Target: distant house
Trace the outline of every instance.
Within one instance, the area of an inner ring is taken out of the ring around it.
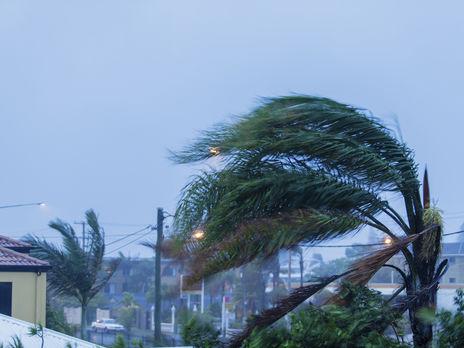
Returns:
[[[457,242],[453,243],[442,243],[442,254],[441,259],[448,259],[449,265],[448,271],[446,273],[443,277],[441,283],[446,284],[459,284],[462,288],[464,285],[464,243]]]
[[[0,236],[0,314],[11,316],[32,323],[40,323],[45,325],[46,311],[46,272],[51,268],[47,262],[34,258],[28,255],[31,248],[29,244],[18,241],[4,236]]]

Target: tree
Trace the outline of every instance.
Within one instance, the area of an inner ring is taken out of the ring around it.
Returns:
[[[127,330],[130,334],[132,328],[135,323],[137,312],[138,307],[132,294],[127,292],[123,292],[122,306],[118,312],[118,320]]]
[[[454,304],[458,307],[455,313],[444,310],[437,314],[435,321],[438,321],[439,327],[437,341],[437,347],[441,348],[454,347],[464,347],[464,292],[462,289],[458,289],[454,298]]]
[[[30,235],[25,240],[33,246],[32,255],[49,262],[52,267],[48,274],[48,285],[55,294],[73,297],[78,301],[81,307],[81,337],[85,339],[86,327],[86,315],[88,304],[106,284],[118,267],[120,259],[113,259],[104,270],[103,261],[105,250],[104,233],[98,222],[97,216],[92,209],[85,212],[86,220],[86,241],[85,246],[80,245],[76,232],[70,224],[58,219],[48,225],[62,235],[62,246],[57,246],[43,239]]]
[[[439,280],[446,268],[446,261],[437,266],[441,235],[440,216],[438,210],[430,207],[430,195],[426,175],[424,181],[422,200],[420,193],[421,184],[412,151],[367,111],[324,98],[308,96],[291,96],[267,100],[255,110],[233,122],[219,125],[203,134],[197,141],[171,157],[178,163],[196,163],[218,155],[219,165],[214,169],[206,170],[192,179],[183,190],[176,214],[176,226],[192,257],[193,281],[227,269],[240,266],[260,257],[269,257],[284,249],[288,250],[302,243],[310,245],[356,232],[368,226],[389,236],[392,242],[373,254],[363,258],[343,277],[356,284],[365,284],[394,254],[402,252],[408,265],[406,273],[396,269],[403,275],[408,301],[399,307],[408,311],[416,347],[429,347],[432,340],[432,326],[417,319],[416,313],[423,307],[434,308]],[[298,293],[289,295],[293,302],[287,302],[262,321],[250,320],[251,327],[262,327],[277,320],[326,284],[327,279],[318,284],[299,288]],[[406,218],[387,199],[392,196],[401,197]],[[192,231],[199,228],[204,229],[204,237],[198,241],[191,240]],[[383,219],[391,220],[384,224]]]

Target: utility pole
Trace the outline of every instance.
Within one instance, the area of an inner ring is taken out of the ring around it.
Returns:
[[[85,221],[82,221],[78,222],[74,222],[74,224],[78,225],[82,225],[82,248],[85,252],[86,242],[86,223]]]
[[[163,240],[163,223],[165,218],[163,208],[157,208],[157,226],[156,228],[157,234],[155,250],[155,292],[154,315],[154,343],[157,344],[161,343],[161,248]]]
[[[291,265],[292,265],[291,261],[292,253],[291,255],[291,250],[288,250],[288,258],[289,256],[288,263],[288,288],[290,292],[292,290],[291,277]]]

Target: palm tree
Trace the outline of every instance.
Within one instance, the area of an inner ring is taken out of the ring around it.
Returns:
[[[33,246],[32,255],[49,262],[52,267],[48,274],[48,283],[50,288],[55,294],[73,297],[81,304],[81,338],[85,338],[86,318],[86,313],[89,302],[107,283],[119,265],[120,258],[113,259],[104,267],[105,244],[103,229],[100,227],[97,216],[92,209],[85,212],[86,220],[86,246],[80,245],[76,232],[70,224],[59,219],[50,222],[49,226],[60,233],[62,237],[62,246],[57,246],[35,236],[30,235],[25,239]]]
[[[394,268],[403,275],[408,300],[395,306],[400,310],[409,310],[415,347],[428,347],[432,342],[432,326],[418,320],[416,314],[423,307],[434,309],[438,282],[446,267],[446,261],[437,267],[441,236],[439,213],[430,204],[428,185],[424,185],[424,196],[420,196],[420,182],[412,151],[367,111],[329,99],[309,96],[290,96],[266,100],[252,112],[230,123],[220,125],[202,134],[196,142],[171,157],[178,163],[192,163],[205,161],[214,156],[220,160],[216,169],[205,170],[191,180],[184,188],[176,213],[176,224],[187,249],[192,254],[193,280],[198,280],[224,270],[240,266],[260,257],[270,257],[282,250],[289,250],[301,244],[314,245],[320,242],[358,232],[365,226],[370,226],[388,235],[393,242],[354,265],[348,274],[334,276],[323,280],[320,284],[301,287],[289,295],[288,299],[280,302],[280,307],[270,309],[249,321],[249,326],[235,343],[236,347],[254,329],[271,324],[331,281],[341,277],[358,284],[365,284],[395,253],[402,252],[407,263],[407,272]],[[191,238],[192,231],[199,228],[204,229],[204,238],[198,241]],[[388,200],[392,197],[401,197],[402,210],[398,209]]]

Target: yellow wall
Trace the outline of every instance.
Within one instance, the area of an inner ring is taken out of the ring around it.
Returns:
[[[0,272],[0,282],[12,282],[12,315],[13,317],[33,323],[40,323],[45,326],[46,308],[46,273],[37,274],[32,272]]]

